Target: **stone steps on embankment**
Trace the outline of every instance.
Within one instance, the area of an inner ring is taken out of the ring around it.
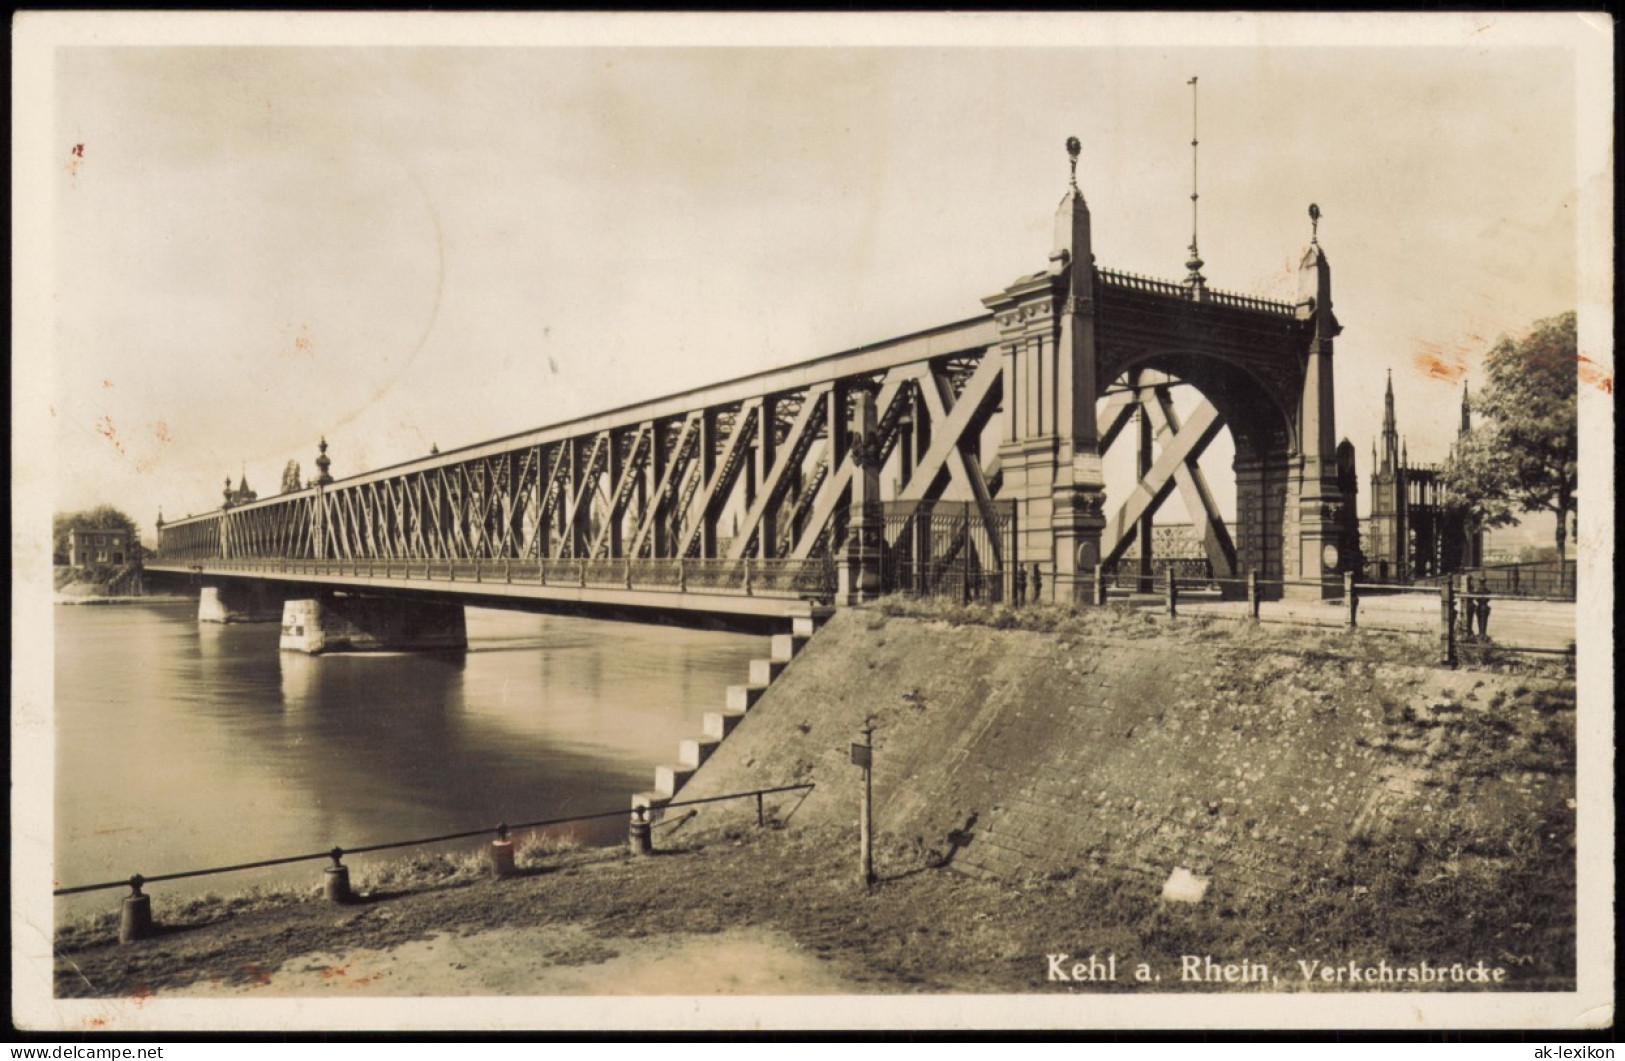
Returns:
[[[803,611],[790,613],[791,632],[772,635],[769,658],[750,661],[747,683],[727,687],[723,709],[703,715],[703,731],[700,737],[680,741],[676,763],[656,766],[653,789],[632,796],[632,809],[658,810],[671,803],[689,780],[717,750],[797,656],[810,642],[813,635],[832,613],[829,608],[811,607]]]

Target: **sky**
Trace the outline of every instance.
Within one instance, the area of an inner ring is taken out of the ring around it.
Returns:
[[[1343,333],[1336,342],[1337,432],[1357,447],[1363,513],[1388,372],[1413,460],[1442,460],[1455,430],[1462,387],[1482,383],[1481,359],[1496,339],[1578,305],[1582,197],[1612,186],[1587,160],[1576,49],[1595,33],[1570,18],[1200,19],[1061,20],[968,33],[964,20],[911,23],[886,46],[772,27],[756,35],[652,31],[469,20],[437,35],[367,32],[358,39],[295,31],[273,49],[270,34],[152,33],[112,48],[94,33],[54,51],[43,93],[52,117],[24,157],[48,245],[35,259],[43,336],[18,359],[48,369],[46,430],[54,508],[115,504],[136,518],[149,542],[153,520],[217,508],[226,475],[273,494],[290,458],[310,474],[324,434],[336,477],[981,314],[981,298],[1047,263],[1053,210],[1067,183],[1066,137],[1083,142],[1077,179],[1090,205],[1099,265],[1179,280],[1191,235],[1192,76],[1199,77],[1200,247],[1212,287],[1290,300],[1314,201]]]

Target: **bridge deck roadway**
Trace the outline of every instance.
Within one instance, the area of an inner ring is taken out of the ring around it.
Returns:
[[[381,563],[373,565],[371,575],[365,562],[343,570],[300,571],[295,563],[285,567],[272,563],[260,565],[147,562],[146,571],[215,579],[235,579],[306,585],[323,589],[481,603],[512,607],[531,603],[542,606],[554,604],[578,610],[624,611],[765,619],[777,619],[804,610],[807,598],[800,594],[783,591],[749,592],[730,588],[626,587],[622,585],[509,581],[500,570],[484,572],[478,577],[424,577],[421,567],[414,575],[404,572],[399,564],[386,576]]]

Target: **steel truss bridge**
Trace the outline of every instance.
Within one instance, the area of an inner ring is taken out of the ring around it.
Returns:
[[[1145,558],[1156,508],[1177,490],[1200,528],[1208,562],[1227,576],[1249,568],[1268,578],[1339,579],[1332,543],[1338,508],[1330,436],[1332,319],[1328,268],[1317,244],[1305,255],[1296,304],[1252,298],[1095,268],[1086,205],[1074,186],[1061,204],[1050,265],[983,300],[986,313],[911,335],[339,479],[323,474],[308,488],[160,525],[155,570],[338,588],[534,603],[563,602],[765,615],[797,599],[857,601],[891,589],[976,584],[979,597],[1007,597],[1016,563],[1040,569],[1046,596],[1072,594],[1077,583],[1136,544]],[[1235,439],[1239,523],[1232,533],[1218,513],[1196,461],[1226,425]],[[1108,512],[1098,456],[1120,439],[1137,449],[1140,481]],[[1184,419],[1175,413],[1170,387],[1194,384],[1204,400]]]

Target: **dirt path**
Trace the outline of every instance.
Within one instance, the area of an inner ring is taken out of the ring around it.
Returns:
[[[756,929],[638,938],[599,938],[576,926],[551,925],[455,935],[448,933],[386,949],[360,948],[332,954],[318,952],[290,962],[264,977],[228,984],[212,979],[157,993],[164,997],[273,997],[639,995],[793,995],[849,993],[855,986],[781,933]]]

